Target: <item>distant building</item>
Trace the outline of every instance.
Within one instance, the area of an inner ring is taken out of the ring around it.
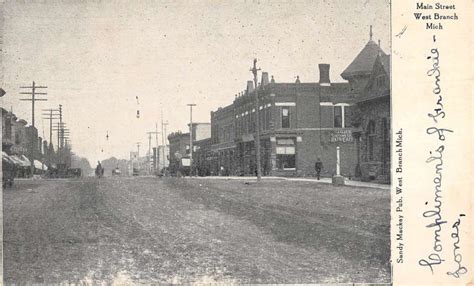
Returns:
[[[178,171],[181,167],[181,159],[185,157],[189,157],[190,149],[190,144],[189,133],[181,133],[180,131],[174,132],[168,135],[169,145],[169,165],[170,171],[174,173]]]
[[[180,131],[172,133],[168,136],[169,144],[169,166],[171,172],[175,172],[179,169],[183,167],[190,167],[188,166],[183,166],[183,162],[189,161],[190,155],[190,133],[181,133]],[[196,153],[199,147],[199,143],[195,144],[195,142],[204,142],[210,138],[211,134],[211,123],[201,123],[197,122],[192,124],[191,132],[193,140],[193,166],[198,166],[195,159]],[[190,126],[188,123],[188,128]]]
[[[218,171],[212,163],[213,158],[213,153],[211,150],[211,138],[208,138],[193,142],[193,150],[194,148],[193,158],[194,164],[196,168],[197,175],[201,176],[205,176],[214,175],[218,174]]]
[[[192,126],[192,134],[193,142],[209,138],[211,137],[211,124],[209,123],[193,123]],[[189,129],[189,125],[188,123],[188,127]]]
[[[155,158],[156,162],[154,164],[158,167],[158,171],[160,171],[164,169],[162,168],[167,168],[169,165],[169,146],[167,145],[160,145],[157,150],[156,146],[154,149]]]
[[[2,117],[2,151],[5,152],[6,156],[11,156],[19,166],[20,168],[17,174],[19,176],[31,176],[31,171],[35,168],[30,169],[32,165],[39,170],[43,169],[43,162],[48,162],[49,158],[44,157],[42,147],[43,143],[42,139],[38,136],[38,132],[36,128],[32,126],[27,126],[27,122],[23,119],[18,119],[13,113],[8,111],[3,108],[0,108]]]

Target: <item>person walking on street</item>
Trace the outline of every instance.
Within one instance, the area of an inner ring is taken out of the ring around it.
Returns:
[[[315,164],[315,168],[317,180],[320,180],[320,174],[323,167],[323,165],[319,157],[318,157]]]

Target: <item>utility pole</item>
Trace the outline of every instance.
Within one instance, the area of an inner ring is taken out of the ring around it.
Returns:
[[[196,106],[196,104],[188,104],[186,105],[190,107],[190,124],[189,128],[190,132],[189,131],[190,141],[190,176],[192,176],[193,172],[193,131],[193,127],[192,114],[192,110],[193,106]]]
[[[32,91],[30,92],[20,92],[20,94],[32,95],[31,96],[31,98],[24,98],[19,100],[24,101],[31,101],[32,103],[32,120],[31,124],[34,128],[35,126],[35,102],[38,101],[47,101],[47,99],[40,98],[36,98],[37,95],[47,95],[47,93],[45,92],[37,92],[36,89],[45,89],[48,87],[46,86],[37,86],[33,80],[32,85],[33,86],[22,86],[19,88],[24,89],[29,89]]]
[[[63,148],[63,144],[65,136],[69,134],[69,129],[65,128],[66,124],[67,123],[61,122],[57,122],[57,127],[52,131],[57,131],[57,137],[58,143],[57,141],[58,146],[58,150],[60,150]]]
[[[56,120],[60,118],[56,116],[60,115],[52,112],[59,112],[59,110],[57,109],[43,109],[44,112],[48,112],[49,110],[49,113],[45,113],[43,114],[44,118],[49,120],[49,142],[50,146],[53,146],[53,153],[49,153],[49,146],[47,146],[48,148],[47,152],[44,153],[47,154],[47,160],[48,164],[52,164],[53,160],[54,150],[54,146],[52,136],[53,138],[53,120]]]
[[[63,144],[65,140],[65,139],[69,139],[70,130],[66,128],[65,129],[66,123],[62,122],[57,122],[57,128],[52,130],[57,131],[58,141],[58,164],[63,163],[62,161],[63,157]]]
[[[32,118],[31,125],[34,129],[35,127],[35,102],[38,101],[47,101],[47,99],[41,98],[36,98],[37,95],[47,95],[47,93],[45,92],[37,92],[36,89],[44,89],[48,87],[44,86],[37,86],[33,80],[32,85],[32,86],[20,86],[20,89],[29,89],[32,91],[30,92],[20,92],[20,94],[31,95],[31,98],[23,98],[19,100],[22,101],[31,101],[32,103]],[[30,166],[31,176],[33,176],[34,172],[34,163],[35,151],[37,147],[38,146],[34,146],[35,144],[34,140],[31,140],[30,152]]]
[[[154,154],[154,168],[157,176],[158,174],[159,168],[158,163],[159,157],[159,153],[158,136],[159,132],[158,131],[158,125],[156,121],[155,126],[155,138],[156,154]]]
[[[59,122],[61,127],[64,128],[62,119],[63,119],[62,109],[62,105],[60,103],[59,106]],[[59,141],[60,145],[58,145],[58,149],[62,149],[63,147],[63,145],[64,143],[62,139]],[[61,133],[63,133],[62,131]]]
[[[139,160],[139,156],[140,146],[141,142],[138,142],[136,143],[137,147],[137,157]]]
[[[59,109],[43,109],[43,111],[48,112],[50,113],[44,114],[42,115],[44,116],[48,116],[43,118],[44,119],[46,119],[50,121],[49,128],[49,143],[53,144],[52,143],[52,139],[53,125],[53,120],[59,119],[59,114],[53,114],[53,112],[59,112]]]
[[[257,173],[257,181],[261,181],[261,168],[260,147],[260,135],[259,108],[258,87],[257,73],[260,69],[259,67],[258,70],[256,66],[257,62],[257,59],[254,59],[253,64],[253,68],[249,69],[253,74],[254,78],[255,90],[254,88],[255,94],[255,109],[256,133],[255,140],[254,140],[256,148],[256,153]]]
[[[163,168],[165,168],[165,163],[166,157],[165,159],[166,153],[166,149],[167,145],[165,139],[166,141],[166,127],[168,124],[168,122],[163,122],[163,112],[162,115],[162,123],[161,121],[162,127],[162,137],[163,153],[162,160],[163,164]]]

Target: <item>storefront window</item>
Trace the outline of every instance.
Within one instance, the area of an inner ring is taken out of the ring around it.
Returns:
[[[296,167],[296,152],[294,139],[289,138],[287,139],[277,139],[277,145],[276,150],[277,168],[283,170],[294,170]]]

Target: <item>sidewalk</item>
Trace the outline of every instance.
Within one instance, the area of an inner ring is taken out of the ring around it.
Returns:
[[[318,180],[314,178],[308,178],[288,177],[284,177],[264,176],[261,180],[276,180],[291,181],[310,182],[314,182],[328,184],[332,184],[332,178],[322,178]],[[356,181],[350,180],[346,178],[345,182],[346,186],[362,187],[383,189],[386,190],[390,190],[390,185],[386,184],[382,184],[366,182]],[[256,180],[256,177],[240,176],[208,176],[204,177],[191,177],[194,179],[212,179],[233,180]],[[186,178],[191,178],[189,177],[183,177]]]

